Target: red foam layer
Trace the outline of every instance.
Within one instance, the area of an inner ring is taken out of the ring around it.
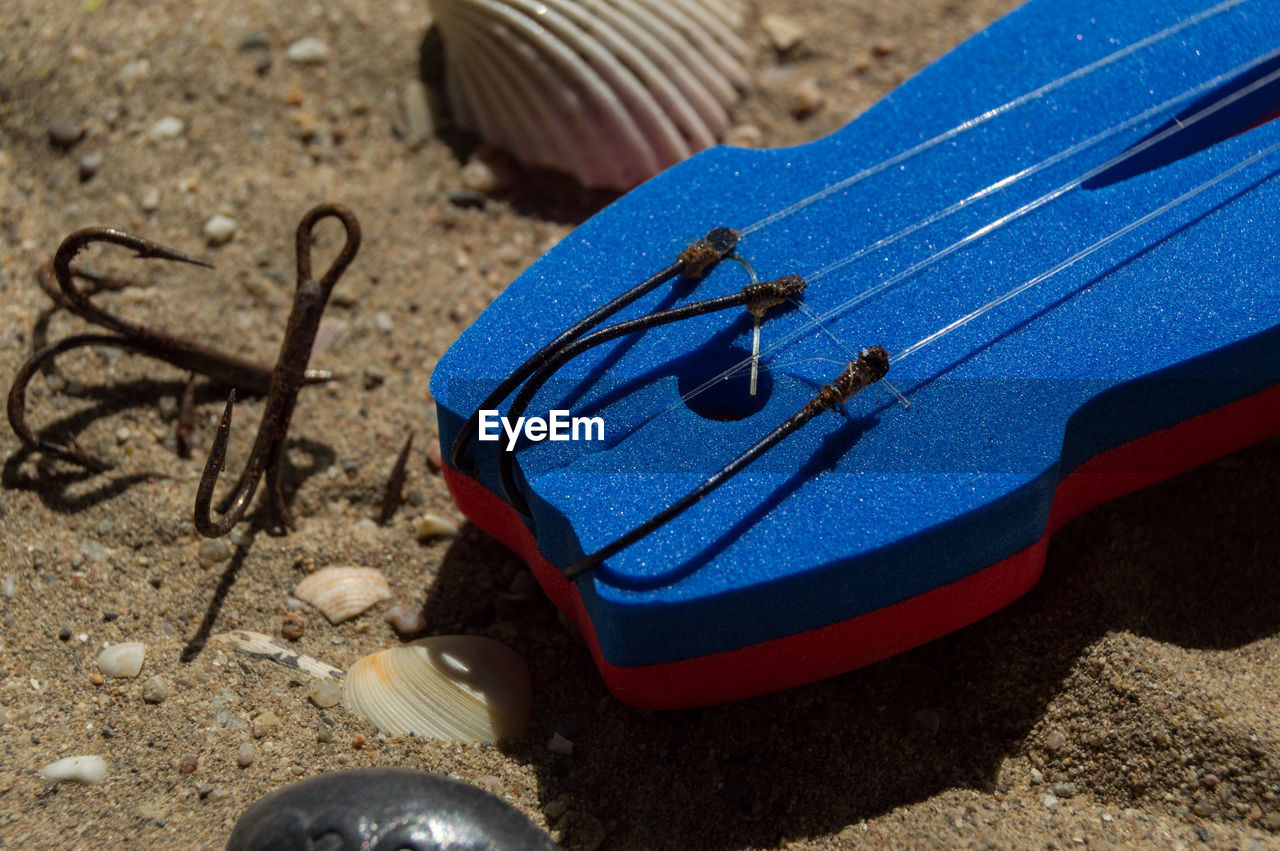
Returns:
[[[1004,607],[1028,591],[1042,573],[1048,538],[1069,520],[1088,509],[1257,442],[1280,431],[1280,385],[1109,450],[1085,462],[1059,483],[1044,535],[1030,547],[972,575],[895,604],[838,623],[728,651],[662,664],[632,667],[614,666],[605,659],[578,591],[539,551],[536,539],[511,507],[476,481],[445,465],[444,476],[457,504],[470,520],[516,552],[528,563],[549,598],[581,631],[610,690],[623,702],[642,708],[673,709],[716,704],[758,695],[833,676],[888,657],[960,629]]]

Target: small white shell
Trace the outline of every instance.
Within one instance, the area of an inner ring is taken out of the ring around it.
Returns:
[[[46,781],[53,783],[69,781],[92,785],[100,784],[107,774],[108,765],[102,757],[95,755],[69,756],[48,764],[42,770],[42,774]]]
[[[528,723],[531,705],[531,683],[527,666],[515,652],[495,640],[472,636],[438,636],[378,652],[357,661],[346,674],[343,706],[389,734],[409,734],[453,741],[493,741],[522,735]]]
[[[303,579],[296,587],[294,593],[296,597],[320,610],[330,622],[336,624],[353,618],[380,602],[390,599],[391,590],[384,575],[377,568],[359,567],[328,567],[320,570]]]
[[[140,642],[124,642],[103,648],[96,659],[100,672],[106,676],[124,678],[134,678],[138,676],[143,665],[145,653],[145,645]]]
[[[748,78],[744,63],[748,49],[735,32],[742,19],[724,0],[430,0],[445,46],[450,100],[459,123],[511,152],[524,163],[573,173],[585,186],[627,189],[717,141],[729,126],[728,112]]]

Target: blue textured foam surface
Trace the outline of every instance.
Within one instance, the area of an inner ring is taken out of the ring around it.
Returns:
[[[1279,152],[1253,164],[894,366],[889,377],[913,402],[905,409],[874,387],[837,414],[825,414],[684,515],[578,581],[606,659],[617,665],[657,664],[729,650],[855,617],[974,573],[1023,549],[1042,537],[1056,484],[1069,470],[1098,453],[1280,383]],[[1278,141],[1274,120],[1166,164],[1152,148],[1136,173],[1097,188],[1075,189],[773,353],[768,364],[771,389],[760,410],[734,422],[705,419],[680,400],[680,390],[749,347],[751,326],[745,313],[717,313],[600,347],[570,363],[538,395],[528,414],[560,408],[605,419],[607,441],[530,444],[518,454],[519,478],[542,554],[561,567],[604,545],[676,500],[804,404],[856,348],[876,344],[898,351]],[[1055,2],[1035,0],[951,52],[837,134],[798,148],[758,151],[718,148],[702,153],[636,189],[583,225],[525,272],[451,347],[432,377],[444,446],[492,387],[543,343],[589,311],[653,272],[714,225],[742,229],[826,187],[1210,7],[1204,0]],[[1280,17],[1270,3],[1254,0],[1236,5],[1052,90],[743,238],[738,249],[763,278],[813,273],[969,195],[1280,46]],[[820,314],[1138,143],[1202,98],[1191,98],[812,282],[803,301]],[[737,289],[749,281],[742,266],[726,261],[700,284],[661,288],[614,319]],[[495,443],[474,446],[480,482],[499,494]],[[793,309],[765,321],[766,348],[809,320]],[[1222,129],[1225,116],[1214,116],[1200,130]]]

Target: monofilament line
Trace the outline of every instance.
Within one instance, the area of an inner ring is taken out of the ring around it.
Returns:
[[[1052,277],[1134,230],[1165,214],[1254,163],[1280,149],[1280,143],[1276,143],[1251,156],[1183,194],[1133,221],[1074,254],[1047,270],[1039,274],[891,356],[890,363],[896,363],[975,320],[987,312],[999,306]]]
[[[931,255],[865,290],[820,315],[818,322],[804,325],[786,334],[763,349],[759,356],[763,358],[807,335],[817,326],[832,321],[857,306],[901,284],[944,259],[974,244],[995,232],[1077,188],[1088,180],[1140,154],[1151,147],[1209,117],[1235,102],[1280,79],[1280,68],[1213,103],[1191,116],[1146,139],[1118,155],[1012,211],[986,224]],[[685,394],[667,410],[672,409],[749,365],[750,358],[732,366]],[[830,266],[810,276],[813,282],[834,270]]]
[[[776,223],[829,196],[886,170],[983,124],[999,116],[1040,98],[1060,88],[1199,23],[1249,1],[1245,0],[1227,0],[1084,66],[955,126],[944,132],[858,172],[748,226],[740,231],[743,237]]]

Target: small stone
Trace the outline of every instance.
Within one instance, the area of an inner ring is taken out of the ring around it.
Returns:
[[[237,230],[238,226],[235,220],[227,216],[219,214],[208,219],[203,228],[203,233],[207,244],[212,247],[224,245],[233,238]]]
[[[342,700],[343,692],[341,684],[333,680],[321,680],[312,684],[307,691],[308,698],[312,703],[321,708],[329,708],[339,704]]]
[[[356,734],[352,739],[351,745],[355,749],[362,749],[367,743],[366,737],[362,734]]]
[[[240,744],[237,750],[236,759],[237,765],[241,767],[247,767],[252,764],[256,756],[256,749],[253,743],[249,742],[245,742]]]
[[[262,738],[274,732],[279,726],[279,720],[272,711],[267,711],[252,719],[252,733],[255,738]]]
[[[1273,831],[1280,831],[1280,812],[1270,812],[1263,819],[1263,823],[1266,828]]]
[[[940,728],[941,718],[937,711],[930,709],[923,709],[916,712],[914,716],[917,723],[927,734],[932,735],[936,734]]]
[[[1058,798],[1051,794],[1049,794],[1044,796],[1043,801],[1043,805],[1047,808],[1051,808],[1056,807],[1059,802]]]
[[[882,58],[892,55],[896,51],[897,47],[896,43],[891,40],[883,39],[875,43],[872,48],[872,53],[876,56]]]
[[[73,633],[69,627],[64,626],[59,631],[58,638],[63,641],[69,641]]]
[[[387,375],[379,369],[372,367],[366,367],[363,371],[363,386],[366,391],[372,391],[382,386],[386,381]]]
[[[151,187],[145,191],[139,200],[140,207],[143,211],[148,213],[156,211],[160,205],[160,193],[157,188]]]
[[[178,765],[179,772],[184,775],[189,775],[195,772],[198,767],[198,757],[189,755],[181,758]]]
[[[1075,784],[1070,782],[1057,783],[1054,787],[1054,794],[1058,797],[1063,799],[1072,797],[1077,794],[1077,788]]]
[[[113,622],[119,618],[119,613],[113,610],[105,610],[102,615],[105,622]]]
[[[486,196],[476,191],[465,189],[450,191],[447,195],[449,202],[456,207],[463,209],[482,209],[487,205],[488,201]]]
[[[322,64],[328,60],[330,53],[328,45],[322,40],[312,37],[307,37],[294,42],[287,48],[286,55],[287,59],[292,62],[305,65],[314,64]]]
[[[403,96],[406,124],[406,141],[412,145],[420,144],[430,138],[434,131],[426,87],[421,80],[415,79],[406,84]]]
[[[1216,806],[1202,802],[1198,802],[1192,806],[1192,812],[1199,817],[1205,817],[1210,816],[1218,812],[1219,808]]]
[[[394,326],[392,317],[390,313],[386,311],[379,311],[374,315],[375,325],[380,332],[387,333],[391,332]]]
[[[328,724],[322,722],[317,729],[317,741],[326,744],[332,743],[334,739],[334,735],[332,727]]]
[[[510,175],[507,170],[483,157],[477,155],[472,157],[463,167],[460,175],[462,184],[466,189],[487,195],[497,192],[510,184]]]
[[[301,109],[295,109],[289,115],[294,125],[295,131],[301,141],[306,142],[312,142],[318,135],[321,128],[320,120],[311,112]]]
[[[71,148],[83,138],[84,130],[81,124],[64,116],[57,116],[48,123],[47,130],[50,142],[55,148],[65,150]]]
[[[105,682],[105,679],[101,673],[93,672],[89,678],[91,685],[100,686]]]
[[[268,49],[270,45],[268,37],[262,33],[255,32],[248,34],[242,38],[239,44],[239,49],[244,51],[263,50]]]
[[[384,619],[402,638],[416,635],[424,630],[426,626],[425,617],[420,606],[397,605],[390,608],[384,615]]]
[[[182,135],[185,130],[185,124],[181,119],[171,116],[162,118],[154,123],[148,132],[148,136],[154,140],[160,140],[175,139]]]
[[[79,163],[79,175],[81,182],[86,182],[96,175],[104,161],[104,157],[102,153],[97,151],[89,151],[80,156]]]
[[[1220,783],[1220,779],[1215,774],[1209,773],[1201,777],[1200,784],[1208,788],[1212,788],[1216,786]]]
[[[305,627],[305,618],[300,614],[295,612],[287,614],[282,618],[281,635],[285,638],[291,641],[295,641],[301,638],[304,633]]]
[[[91,785],[100,784],[107,774],[107,764],[102,757],[95,755],[83,755],[63,758],[45,766],[41,771],[46,781],[53,783],[68,781]]]
[[[559,798],[547,804],[542,811],[549,821],[557,819],[566,813],[569,808],[569,803],[563,798]]]
[[[745,148],[758,148],[762,146],[764,140],[762,130],[755,125],[745,124],[732,126],[726,133],[723,142],[728,145]]]
[[[1045,739],[1045,745],[1051,750],[1056,752],[1062,749],[1066,744],[1066,738],[1060,731],[1054,730],[1048,733]]]
[[[157,675],[149,678],[143,683],[142,692],[142,697],[147,703],[158,704],[163,703],[168,697],[170,693],[170,686],[168,682],[164,677]]]
[[[419,542],[425,542],[436,538],[457,536],[459,529],[457,525],[446,519],[433,514],[426,514],[419,520],[415,530],[415,536]]]
[[[208,784],[200,784],[197,788],[197,793],[200,799],[203,800],[209,797],[215,790],[213,786]]]
[[[552,737],[547,743],[548,750],[556,754],[564,756],[571,756],[574,748],[574,743],[560,734],[559,732],[555,732]]]
[[[97,662],[100,671],[105,676],[121,678],[133,678],[138,676],[144,661],[145,651],[145,645],[140,642],[126,642],[105,647],[99,654]]]
[[[797,82],[791,91],[790,100],[790,112],[796,119],[804,119],[818,112],[825,103],[825,97],[817,82],[811,78],[804,78]]]
[[[760,25],[774,50],[781,54],[786,53],[794,49],[803,39],[805,32],[802,26],[790,18],[775,13],[766,14],[761,18]]]

